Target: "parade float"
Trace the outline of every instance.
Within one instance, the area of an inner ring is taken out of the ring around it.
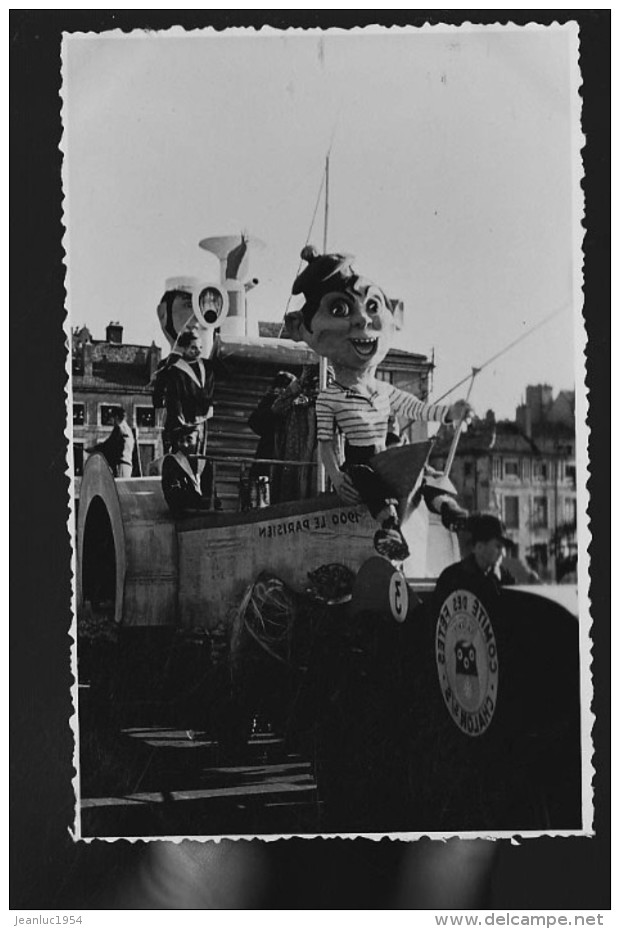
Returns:
[[[581,820],[580,703],[578,626],[577,611],[559,603],[554,589],[504,589],[501,610],[491,614],[473,591],[458,589],[437,606],[432,597],[438,575],[461,557],[463,538],[446,526],[425,487],[456,496],[448,474],[430,473],[427,463],[431,442],[424,438],[379,454],[376,465],[392,478],[410,556],[400,565],[378,556],[372,544],[376,526],[364,505],[347,505],[327,488],[317,460],[277,462],[278,467],[311,469],[314,491],[303,499],[272,503],[256,495],[250,509],[243,493],[254,458],[239,453],[237,442],[210,430],[209,447],[221,508],[175,519],[167,506],[159,476],[116,480],[102,455],[88,459],[81,484],[76,537],[78,633],[103,614],[110,630],[105,657],[87,644],[78,658],[84,683],[103,678],[104,701],[116,708],[115,722],[172,719],[187,730],[210,727],[226,753],[242,752],[252,725],[261,714],[299,750],[312,757],[322,797],[329,807],[328,832],[578,830]],[[246,294],[256,282],[237,268],[231,277],[229,255],[248,239],[225,235],[199,243],[220,260],[220,280],[197,283],[192,290],[192,314],[209,352],[216,332],[225,372],[220,389],[243,396],[249,382],[265,384],[281,368],[297,374],[320,361],[307,345],[284,338],[259,336],[248,315]],[[465,643],[472,660],[465,673],[454,655]],[[95,718],[84,704],[83,725]],[[236,416],[248,415],[240,404]]]

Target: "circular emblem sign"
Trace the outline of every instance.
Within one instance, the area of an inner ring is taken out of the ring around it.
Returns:
[[[491,621],[482,603],[471,591],[459,589],[450,594],[443,603],[438,618],[436,632],[436,660],[440,685],[446,706],[454,722],[468,736],[474,737],[483,734],[490,724],[496,708],[498,689],[498,661],[497,646]]]
[[[394,619],[398,622],[403,622],[407,615],[409,599],[408,596],[408,590],[405,578],[399,571],[394,571],[390,579],[389,590],[389,598],[390,608]]]

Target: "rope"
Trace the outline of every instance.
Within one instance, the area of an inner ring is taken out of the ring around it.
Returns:
[[[243,623],[243,627],[256,643],[273,658],[286,665],[290,665],[290,654],[293,613],[295,608],[286,594],[287,590],[283,582],[275,578],[258,580],[250,587],[249,596],[244,597],[240,613]]]
[[[569,309],[569,305],[565,304],[545,317],[531,328],[511,342],[478,367],[472,367],[469,374],[466,375],[445,392],[438,398],[433,400],[432,403],[439,403],[451,394],[455,390],[472,378],[472,383],[470,387],[470,393],[473,385],[473,378],[519,343],[532,334],[552,319]],[[403,428],[408,428],[415,420],[409,420]]]
[[[500,357],[551,320],[567,310],[568,306],[566,304],[548,315],[530,329],[526,331],[490,358],[485,361],[480,367],[473,369],[478,374]],[[438,403],[460,386],[464,384],[471,376],[471,372],[462,379],[433,402]]]

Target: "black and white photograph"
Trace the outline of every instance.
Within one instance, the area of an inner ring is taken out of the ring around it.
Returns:
[[[587,602],[578,596],[585,459],[575,441],[586,424],[582,366],[580,137],[576,25],[541,27],[429,27],[421,29],[168,31],[69,35],[63,45],[63,141],[75,516],[79,836],[83,837],[586,832],[591,818],[580,653],[589,626]]]
[[[249,907],[257,906],[270,850],[282,839],[399,843],[415,878],[392,888],[391,907],[479,906],[503,840],[529,844],[595,836],[590,499],[591,397],[586,387],[584,132],[579,23],[565,21],[299,27],[262,26],[75,29],[61,34],[58,88],[65,362],[66,527],[71,550],[65,671],[72,841],[88,848],[140,848],[147,889],[126,875],[105,900],[112,907],[210,908],[210,885],[236,886]]]

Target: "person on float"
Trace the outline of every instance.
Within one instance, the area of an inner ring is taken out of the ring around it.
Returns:
[[[162,491],[173,516],[180,517],[213,509],[219,509],[218,502],[214,497],[212,464],[207,461],[199,474],[197,454],[199,439],[199,432],[195,425],[177,425],[172,433],[173,451],[164,457],[162,468]]]
[[[275,459],[275,434],[279,425],[278,406],[274,411],[274,406],[278,400],[292,398],[300,393],[301,389],[297,378],[290,371],[278,371],[266,392],[248,418],[248,425],[259,437],[255,455],[256,459]],[[270,464],[253,464],[250,473],[253,478],[262,475],[270,476],[271,471]]]
[[[253,464],[249,475],[254,478],[264,474],[270,478],[270,503],[309,498],[314,492],[314,470],[310,463],[316,458],[316,420],[314,409],[318,388],[317,365],[303,369],[299,379],[286,370],[278,372],[268,390],[248,419],[248,425],[260,437],[256,450],[256,459],[278,459],[288,461],[309,463],[303,467],[293,467],[286,465]]]
[[[286,315],[288,333],[296,340],[303,340],[319,355],[328,359],[335,375],[318,395],[316,407],[318,438],[321,458],[335,490],[345,503],[354,504],[363,501],[380,525],[374,540],[376,551],[393,560],[402,561],[410,554],[398,520],[397,503],[380,477],[369,464],[371,457],[385,449],[390,417],[414,421],[457,422],[471,415],[472,409],[464,399],[449,406],[425,403],[412,395],[376,378],[376,369],[391,347],[395,330],[392,306],[380,286],[353,271],[352,256],[343,254],[320,254],[310,245],[300,253],[308,265],[296,278],[292,290],[294,295],[304,294],[305,306]],[[337,428],[345,437],[344,463],[339,461],[334,446],[334,435]]]
[[[167,357],[160,362],[151,383],[153,389],[152,402],[155,409],[168,409],[168,388],[170,381],[170,372],[185,355],[183,347],[179,345],[179,338],[186,338],[185,334],[189,332],[198,334],[202,345],[201,354],[207,353],[209,357],[203,360],[203,364],[212,372],[215,365],[219,342],[215,333],[203,333],[193,305],[193,295],[200,283],[196,277],[174,277],[166,280],[166,289],[157,308],[157,313],[162,331],[170,346],[170,351]],[[213,288],[205,288],[200,295],[200,306],[204,318],[208,319],[208,313],[212,302],[220,296]],[[166,415],[162,437],[165,453],[171,449],[171,431],[175,426],[174,418],[169,423]],[[201,448],[206,447],[206,438],[201,431]],[[222,306],[215,308],[218,316]],[[205,350],[205,339],[209,342]]]
[[[171,438],[178,426],[193,425],[199,432],[198,450],[200,454],[205,454],[207,442],[207,420],[213,415],[214,367],[212,359],[203,359],[201,339],[196,329],[187,329],[177,339],[177,350],[181,354],[169,365],[166,376],[165,403],[166,415],[164,429],[167,438]]]
[[[90,448],[86,449],[87,453],[100,452],[104,455],[116,478],[132,478],[136,443],[134,432],[127,422],[125,409],[120,406],[114,408],[112,412],[113,429],[107,439]]]

